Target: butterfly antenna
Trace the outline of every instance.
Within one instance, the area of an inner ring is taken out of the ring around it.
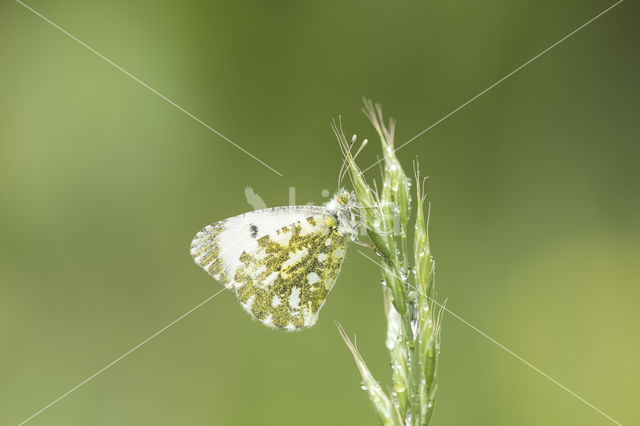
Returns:
[[[347,165],[348,155],[350,155],[350,153],[357,136],[354,134],[347,148],[347,151],[344,157],[341,168],[340,169],[338,183],[338,188],[342,188],[342,181],[344,177],[348,171]]]
[[[342,181],[344,177],[348,171],[348,168],[344,166],[346,166],[346,162],[347,160],[345,156],[345,159],[343,163],[343,166],[340,171],[338,183],[338,188],[341,188],[342,186]]]
[[[332,120],[331,125],[333,131],[338,141],[341,152],[344,158],[340,169],[338,181],[338,188],[342,187],[341,186],[343,175],[343,171],[345,168],[348,155],[350,155],[351,146],[347,141],[343,131],[342,124],[341,116],[339,116],[337,124],[335,119]]]
[[[368,139],[364,139],[360,146],[352,157],[353,162],[363,150],[366,146],[368,143]],[[352,147],[356,140],[356,135],[354,134],[352,138],[350,144],[349,149],[350,151]],[[346,167],[343,174],[344,175],[349,171]],[[345,163],[342,164],[346,166],[346,157],[345,159]],[[340,180],[342,180],[343,176],[341,176]]]
[[[345,157],[342,162],[341,167],[339,172],[338,183],[337,188],[341,188],[342,177],[346,162],[346,157]]]
[[[367,144],[368,143],[368,139],[364,139],[362,143],[358,149],[353,157],[354,161],[356,158],[362,151]],[[352,144],[354,142],[353,138],[352,140]],[[355,134],[354,137],[355,139]]]
[[[341,152],[344,156],[348,153],[344,150],[347,148],[347,144],[346,139],[343,133],[342,134],[341,116],[339,116],[339,123],[341,124],[336,123],[336,119],[333,119],[331,123],[331,127],[338,141]]]

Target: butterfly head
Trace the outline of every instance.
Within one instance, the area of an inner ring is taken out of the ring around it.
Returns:
[[[357,225],[354,213],[356,206],[355,194],[351,192],[351,193],[343,189],[339,189],[337,192],[326,205],[328,212],[336,218],[338,223],[338,232],[352,240],[357,240]]]
[[[343,206],[347,206],[350,200],[351,196],[346,190],[341,190],[335,194],[335,199],[339,204]]]

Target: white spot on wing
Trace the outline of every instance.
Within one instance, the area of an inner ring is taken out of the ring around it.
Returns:
[[[262,320],[261,320],[265,325],[269,326],[273,326],[272,317],[272,316],[270,313],[269,315]]]
[[[281,302],[281,298],[277,295],[273,297],[272,302],[272,306],[275,307],[279,306]]]
[[[268,287],[272,285],[279,273],[276,271],[268,275],[262,282],[262,286],[264,287]]]
[[[304,324],[305,326],[309,326],[313,323],[314,317],[314,315],[309,311],[311,310],[305,310],[303,316],[304,320]]]
[[[291,288],[291,293],[289,297],[289,306],[292,310],[296,310],[299,309],[300,297],[299,299],[300,289],[296,287]]]
[[[253,294],[247,301],[246,303],[242,303],[243,307],[249,312],[251,311],[251,308],[255,297]]]
[[[339,259],[343,257],[344,255],[344,251],[342,248],[338,248],[334,250],[333,254],[332,254],[334,258]]]
[[[251,278],[256,278],[266,271],[266,267],[265,265],[261,265],[253,271],[252,272],[251,276],[253,277]]]
[[[324,253],[320,253],[322,254],[318,255],[318,258],[317,258],[319,262],[323,262],[326,258],[328,256]]]
[[[311,285],[316,283],[319,281],[319,277],[316,272],[312,272],[308,274],[308,281]]]

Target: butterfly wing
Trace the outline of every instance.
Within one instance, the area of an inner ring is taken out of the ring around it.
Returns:
[[[243,252],[240,257],[241,264],[234,277],[240,302],[250,314],[267,326],[290,330],[307,328],[314,324],[323,305],[338,276],[345,254],[345,239],[338,231],[336,218],[325,213],[308,217],[304,220],[284,227],[271,234],[259,238],[256,245]]]
[[[302,329],[313,325],[339,273],[345,253],[345,237],[339,233],[336,219],[319,208],[303,206],[296,208],[288,208],[289,212],[280,211],[273,217],[274,210],[270,209],[261,212],[253,212],[210,225],[197,235],[192,246],[192,254],[197,263],[228,287],[236,290],[242,306],[254,317],[267,326],[290,330]],[[259,228],[256,233],[251,224]]]

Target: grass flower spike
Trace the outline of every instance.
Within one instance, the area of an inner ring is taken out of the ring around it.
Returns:
[[[390,120],[385,124],[380,106],[365,99],[363,111],[374,127],[380,140],[382,151],[382,185],[379,189],[374,181],[373,188],[364,179],[363,173],[356,163],[352,148],[355,137],[348,143],[340,124],[332,124],[345,159],[346,172],[350,176],[360,210],[360,223],[372,241],[378,259],[365,255],[379,266],[383,285],[384,305],[387,322],[386,346],[390,354],[392,389],[386,393],[368,369],[363,358],[342,327],[338,325],[339,331],[353,355],[363,380],[363,388],[367,391],[382,425],[422,426],[428,424],[433,412],[437,388],[436,379],[440,332],[440,314],[435,312],[433,303],[435,266],[431,253],[424,207],[425,198],[423,186],[420,181],[418,162],[414,162],[416,204],[414,217],[412,222],[412,209],[411,184],[395,154],[394,142],[395,122]]]

